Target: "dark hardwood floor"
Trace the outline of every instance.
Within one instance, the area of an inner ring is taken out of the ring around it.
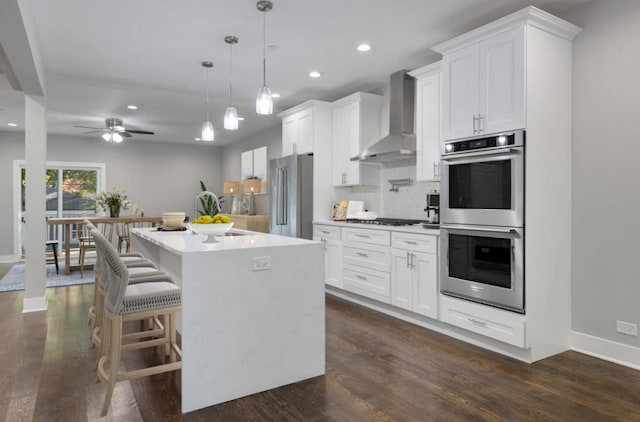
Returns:
[[[92,297],[92,285],[85,285],[48,289],[49,310],[45,313],[21,314],[23,292],[0,293],[0,421],[201,421],[582,421],[640,421],[640,372],[573,352],[569,352],[529,365],[502,356],[347,303],[327,297],[327,375],[184,415],[180,414],[180,373],[172,373],[117,384],[108,417],[100,419],[99,414],[105,388],[95,381],[94,363],[96,350],[91,348],[86,312]],[[159,358],[153,351],[131,353],[123,363],[128,369]]]

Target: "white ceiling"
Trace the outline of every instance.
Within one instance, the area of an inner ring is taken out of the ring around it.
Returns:
[[[130,141],[156,141],[195,144],[206,112],[205,101],[206,71],[200,65],[201,60],[212,60],[216,66],[209,73],[211,116],[216,132],[215,146],[227,144],[279,123],[277,116],[260,116],[255,113],[255,97],[262,78],[262,13],[257,11],[255,0],[193,0],[178,2],[174,0],[120,0],[98,1],[76,0],[26,0],[33,15],[28,18],[35,26],[38,44],[46,70],[48,129],[51,134],[80,135],[84,131],[73,124],[102,124],[105,117],[113,116],[123,118],[126,126],[153,131],[156,135],[135,135]],[[331,101],[359,90],[378,90],[387,83],[389,74],[400,69],[413,69],[436,61],[440,57],[428,49],[433,45],[532,4],[560,16],[569,9],[591,0],[367,0],[275,0],[273,10],[267,14],[267,84],[282,96],[275,104],[276,113],[312,98]],[[24,109],[22,94],[12,91],[4,75],[0,75],[0,130],[24,130]],[[240,39],[233,51],[234,103],[245,120],[235,132],[222,130],[222,117],[228,102],[229,50],[224,41],[225,35],[235,35]],[[374,47],[369,53],[358,53],[354,48],[364,40]],[[307,75],[310,70],[319,70],[324,76],[314,80]],[[126,110],[128,104],[139,105],[138,111]],[[20,127],[12,129],[5,125],[14,120]]]

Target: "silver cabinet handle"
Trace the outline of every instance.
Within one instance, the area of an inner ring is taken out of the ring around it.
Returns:
[[[433,164],[433,177],[436,178],[438,177],[438,165],[435,161]]]
[[[488,324],[484,321],[479,320],[472,318],[468,318],[468,321],[474,324],[479,326],[486,327],[487,325]]]
[[[473,134],[477,134],[478,132],[477,127],[476,129],[478,118],[478,117],[475,113],[473,116]]]
[[[417,245],[419,244],[415,241],[409,241],[405,240],[404,242],[409,245]]]
[[[366,257],[364,258],[368,257],[368,254],[361,252],[356,252],[357,255],[361,257]]]
[[[326,230],[320,230],[321,233],[327,234],[331,234],[331,232]]]
[[[440,227],[441,229],[456,230],[462,230],[478,232],[497,233],[503,233],[507,234],[514,233],[518,233],[517,228],[506,228],[490,226],[486,226],[480,227],[476,226],[456,225],[441,224]]]
[[[411,253],[411,261],[412,269],[415,269],[416,268],[415,263],[415,259],[416,255],[413,253]]]
[[[357,278],[361,280],[365,280],[366,282],[367,278],[366,277],[358,274],[357,273],[356,278]]]
[[[411,268],[410,265],[410,252],[407,251],[406,254],[407,255],[406,260],[406,268]]]
[[[369,235],[357,234],[355,234],[356,237],[365,238],[369,239],[370,237]]]
[[[483,133],[484,131],[484,115],[482,114],[478,114],[478,133]]]

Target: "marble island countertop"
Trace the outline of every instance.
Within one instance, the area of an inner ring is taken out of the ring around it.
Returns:
[[[131,233],[159,246],[181,255],[185,254],[237,249],[272,247],[298,245],[312,243],[317,243],[317,241],[313,241],[270,234],[237,229],[232,229],[224,235],[215,236],[216,243],[211,243],[205,242],[207,236],[195,233],[191,230],[181,231],[159,231],[155,228],[137,228],[131,230]]]

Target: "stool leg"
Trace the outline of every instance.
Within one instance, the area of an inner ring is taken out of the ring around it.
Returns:
[[[176,344],[176,334],[177,318],[176,313],[171,313],[169,316],[169,320],[168,322],[170,326],[170,362],[176,362],[176,353],[174,347]]]
[[[81,278],[83,278],[84,263],[85,251],[85,247],[84,249],[81,245],[80,250],[79,259],[81,274]]]
[[[58,245],[54,243],[52,243],[52,246],[55,263],[56,270],[56,274],[60,273],[59,272],[59,265],[58,260],[57,247]]]
[[[111,366],[109,375],[106,395],[101,414],[101,416],[106,416],[108,410],[115,385],[117,381],[117,377],[119,366],[122,338],[122,317],[118,315],[114,315],[112,318],[111,331]],[[103,338],[103,342],[110,339]]]

